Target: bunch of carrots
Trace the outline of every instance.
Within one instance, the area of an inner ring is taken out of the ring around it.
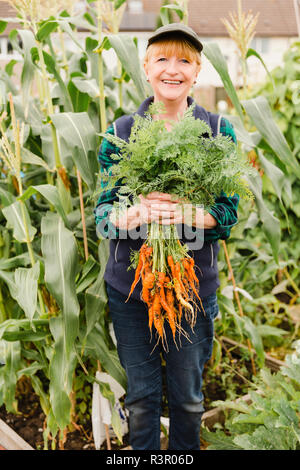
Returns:
[[[168,349],[165,330],[165,321],[169,324],[176,347],[177,345],[175,337],[177,332],[183,334],[189,341],[189,335],[181,326],[182,315],[184,314],[187,321],[190,326],[192,331],[195,324],[199,305],[205,314],[202,303],[197,291],[199,285],[199,281],[195,273],[194,266],[194,259],[187,254],[187,249],[179,241],[172,238],[169,242],[161,237],[152,239],[148,237],[139,251],[137,264],[135,272],[135,277],[128,296],[127,302],[140,279],[142,283],[141,299],[148,305],[149,328],[152,335],[152,328],[154,327],[158,334],[158,343],[161,339],[164,350]],[[195,301],[196,296],[199,301],[198,305]],[[157,227],[159,234],[161,229]]]

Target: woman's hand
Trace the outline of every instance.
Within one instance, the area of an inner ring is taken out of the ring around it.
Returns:
[[[204,214],[204,209],[195,207],[187,201],[184,201],[169,194],[158,192],[152,192],[145,197],[139,194],[140,203],[133,205],[123,214],[119,217],[111,219],[115,226],[121,229],[131,230],[137,227],[154,221],[163,225],[178,224],[184,224],[201,228],[209,229],[215,227],[217,223],[213,216],[209,214]]]
[[[216,226],[217,222],[211,214],[205,214],[203,209],[194,206],[186,200],[179,199],[170,194],[157,192],[152,192],[145,197],[141,196],[140,197],[144,205],[148,207],[150,219],[164,225],[177,224],[185,224],[190,226],[194,226],[198,228],[210,229]]]
[[[117,228],[125,230],[131,230],[137,228],[137,227],[150,222],[150,217],[149,208],[142,202],[129,207],[124,213],[115,216],[111,215],[110,220]]]

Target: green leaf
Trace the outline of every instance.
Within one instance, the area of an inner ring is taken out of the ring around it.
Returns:
[[[289,332],[280,328],[271,326],[272,325],[259,325],[256,327],[261,337],[273,336],[281,337],[284,335],[289,334]]]
[[[121,443],[123,442],[122,431],[122,425],[120,416],[117,410],[113,407],[112,406],[111,424],[115,433],[117,437]]]
[[[62,218],[66,226],[68,227],[69,223],[65,212],[61,202],[58,190],[55,186],[48,184],[44,184],[42,185],[32,186],[28,187],[26,191],[24,192],[22,196],[18,197],[18,201],[19,200],[25,201],[34,194],[38,193],[42,195],[49,203],[49,204],[54,206],[57,211]]]
[[[73,81],[69,81],[68,86],[68,91],[70,95],[72,102],[74,111],[77,112],[87,112],[89,107],[90,99],[87,93],[81,93],[80,91],[75,85]]]
[[[6,64],[5,68],[5,72],[10,76],[14,75],[13,74],[13,69],[16,64],[19,63],[17,60],[13,59],[11,60]]]
[[[288,182],[285,174],[281,171],[279,167],[275,165],[267,159],[264,155],[261,150],[258,149],[259,161],[260,159],[261,164],[264,169],[266,174],[272,183],[273,186],[279,199],[281,200],[282,192],[282,190],[287,183]]]
[[[30,320],[32,320],[36,311],[37,303],[37,299],[38,281],[40,273],[40,263],[41,262],[37,261],[32,268],[17,268],[14,274],[17,291],[14,297],[18,303],[24,311],[26,316]]]
[[[181,21],[182,20],[184,16],[184,12],[183,8],[179,5],[175,4],[166,4],[168,5],[163,5],[160,9],[160,15],[163,25],[166,25],[170,23],[170,18],[169,14],[174,11],[179,17]]]
[[[268,144],[283,163],[300,178],[300,166],[297,160],[293,154],[284,136],[273,119],[270,106],[266,98],[262,96],[257,96],[259,97],[250,100],[242,101],[242,105],[254,124]]]
[[[254,56],[259,59],[263,66],[265,70],[268,75],[273,86],[274,91],[275,89],[275,84],[273,78],[268,69],[266,66],[266,65],[259,53],[255,50],[251,48],[249,48],[246,55],[246,59],[252,56]]]
[[[207,429],[203,428],[201,428],[201,432],[202,436],[203,439],[210,444],[207,448],[206,450],[239,450],[242,448],[241,447],[235,444],[232,437],[228,436],[226,436],[223,432],[218,430],[215,432],[208,431]]]
[[[255,326],[249,317],[242,317],[243,325],[243,329],[246,333],[252,344],[257,354],[257,360],[260,367],[264,366],[265,357],[263,343],[257,327]]]
[[[20,255],[15,256],[7,259],[0,259],[0,270],[10,270],[16,268],[20,266],[25,266],[31,263],[30,262],[29,254],[27,252]]]
[[[263,225],[263,229],[267,238],[270,243],[275,261],[278,265],[279,261],[278,255],[280,244],[281,233],[280,224],[280,220],[273,215],[268,208],[265,203],[262,194],[262,183],[260,175],[259,176],[258,172],[256,176],[248,176],[247,179],[249,183],[250,188],[255,197],[255,201],[258,211],[260,219]]]
[[[222,53],[220,48],[217,43],[205,43],[203,48],[203,52],[208,59],[219,74],[222,81],[225,89],[235,108],[241,120],[243,121],[243,113],[241,105],[234,86],[230,77],[228,70],[227,64],[225,58]]]
[[[58,24],[54,17],[51,17],[45,21],[42,21],[37,32],[36,37],[39,42],[43,42],[52,32],[56,31]]]
[[[111,45],[115,51],[123,67],[126,71],[133,81],[137,90],[140,99],[142,102],[145,98],[147,86],[147,83],[143,74],[141,67],[138,51],[134,42],[131,36],[127,35],[120,35],[112,34],[108,36]]]
[[[86,336],[90,333],[97,322],[104,314],[107,303],[107,295],[105,285],[104,277],[103,277],[105,269],[109,255],[109,239],[102,239],[99,245],[98,252],[100,267],[100,271],[94,284],[87,289],[85,293],[85,305],[86,327]]]
[[[60,140],[63,141],[67,150],[72,157],[75,164],[80,172],[81,176],[93,192],[95,190],[96,186],[97,175],[99,170],[96,156],[97,154],[97,139],[94,127],[87,113],[83,112],[84,113],[63,113],[52,115],[51,118],[56,129],[59,134]]]
[[[6,21],[0,20],[0,34],[2,34],[5,30],[7,26],[8,22]]]
[[[60,88],[62,95],[64,99],[64,109],[67,113],[73,111],[73,106],[66,86],[61,76],[57,69],[57,66],[52,56],[43,50],[42,52],[44,61],[48,72],[53,75]],[[39,57],[38,50],[35,46],[31,49],[31,53],[33,62],[39,62]]]
[[[82,268],[80,279],[77,281],[76,286],[76,290],[77,294],[85,290],[92,282],[97,276],[99,269],[98,264],[91,254],[88,258]]]
[[[114,9],[117,10],[127,1],[125,0],[114,0]]]
[[[90,79],[87,79],[79,77],[76,77],[72,78],[72,81],[78,90],[89,95],[90,97],[94,99],[99,97],[100,92],[99,91],[99,87],[95,79],[94,78]]]
[[[34,65],[32,61],[31,53],[31,49],[35,46],[35,39],[33,33],[29,30],[17,30],[14,37],[14,43],[17,44],[17,34],[21,37],[22,43],[22,48],[19,52],[23,58],[23,64],[21,76],[21,88],[23,99],[23,106],[27,102],[30,94],[30,90],[32,82],[34,77],[35,69]]]
[[[34,319],[31,321],[27,319],[8,319],[0,324],[0,341],[3,336],[8,330],[16,333],[20,331],[20,329],[24,329],[25,331],[32,332],[32,325],[35,330],[40,327],[48,327],[50,321],[46,319]],[[1,276],[5,281],[8,280],[3,277],[3,272],[0,271]],[[12,278],[14,273],[9,273]]]
[[[19,341],[13,342],[7,342],[3,340],[0,342],[4,350],[4,358],[5,365],[1,369],[1,376],[3,377],[2,390],[3,400],[5,404],[7,411],[15,413],[16,409],[15,396],[17,379],[17,371],[19,370],[21,361],[21,347]]]
[[[46,170],[51,172],[53,171],[47,164],[43,159],[33,153],[28,149],[24,147],[22,149],[22,162],[24,163],[41,166],[45,168]]]
[[[50,336],[50,332],[40,331],[7,331],[3,333],[3,339],[7,341],[32,341],[34,342],[43,340],[47,337]]]
[[[78,334],[79,324],[79,316],[80,308],[76,293],[75,279],[78,269],[78,250],[76,241],[73,233],[64,226],[62,218],[57,214],[49,212],[42,219],[41,228],[42,236],[41,245],[45,266],[45,281],[49,290],[56,300],[62,311],[63,321],[63,339],[64,355],[70,356],[74,346],[74,342]]]
[[[85,348],[85,352],[89,355],[100,361],[102,368],[110,375],[126,390],[127,386],[127,379],[126,374],[123,368],[120,363],[117,352],[108,348],[104,338],[104,334],[102,331],[100,326],[97,323],[89,334],[86,340]]]
[[[31,225],[30,218],[26,207],[24,203],[19,201],[17,201],[12,204],[3,208],[2,212],[8,223],[8,227],[12,227],[13,231],[14,238],[20,242],[20,243],[27,242],[26,228],[27,226],[28,232],[29,240],[32,241],[37,231],[37,229]],[[25,217],[25,223],[24,223],[21,205],[22,203],[23,205]]]
[[[71,422],[71,402],[69,397],[72,389],[73,375],[77,362],[74,344],[69,344],[70,337],[65,316],[61,315],[59,317],[51,318],[50,321],[50,329],[54,339],[53,352],[49,367],[50,375],[49,392],[50,390],[50,401],[54,416],[61,430],[63,430]]]

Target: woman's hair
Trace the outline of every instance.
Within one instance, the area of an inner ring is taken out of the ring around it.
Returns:
[[[148,63],[149,60],[153,54],[163,54],[168,57],[175,55],[180,57],[185,58],[191,62],[195,61],[200,67],[201,63],[201,55],[189,42],[182,38],[168,38],[164,39],[158,40],[150,45],[147,49],[144,59],[144,63]]]

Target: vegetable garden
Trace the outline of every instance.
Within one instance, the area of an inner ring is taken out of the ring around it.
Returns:
[[[0,416],[17,415],[24,397],[34,396],[41,411],[43,425],[39,449],[68,449],[68,438],[74,430],[80,431],[87,442],[91,442],[92,389],[95,381],[112,406],[112,427],[116,436],[116,447],[122,448],[121,423],[115,407],[116,399],[108,384],[96,380],[96,372],[101,370],[109,374],[126,390],[126,377],[119,361],[111,330],[103,275],[108,255],[108,240],[97,237],[93,212],[100,189],[100,177],[97,156],[102,137],[108,125],[119,116],[133,112],[151,91],[142,71],[136,39],[118,32],[126,0],[86,1],[87,12],[75,13],[74,2],[53,2],[52,10],[35,7],[38,1],[12,0],[20,26],[9,33],[11,44],[21,57],[21,76],[16,76],[16,60],[11,60],[0,72],[0,128],[1,134],[0,159]],[[300,147],[299,116],[300,41],[293,43],[283,57],[283,66],[267,73],[266,82],[250,89],[245,72],[243,88],[236,90],[231,80],[224,56],[216,42],[205,43],[203,53],[219,74],[232,104],[232,111],[226,116],[235,127],[239,152],[255,169],[246,179],[254,198],[239,200],[239,224],[233,228],[229,240],[220,242],[219,265],[221,284],[218,294],[220,315],[215,321],[215,336],[213,356],[205,369],[204,390],[207,410],[219,406],[224,410],[223,420],[209,427],[203,424],[203,449],[300,449],[299,415],[300,379],[300,289],[299,285]],[[237,44],[246,44],[240,55],[243,70],[247,72],[247,59],[254,56],[264,66],[263,58],[249,46],[256,25],[239,10],[239,36],[235,37]],[[187,1],[178,1],[160,8],[160,20],[166,24],[174,14],[180,21],[187,22]],[[109,68],[103,58],[104,50],[116,55],[116,69]],[[271,357],[282,362],[280,369],[274,372],[267,365]],[[3,18],[0,22],[1,34],[11,19]],[[86,31],[83,42],[79,33],[80,27]],[[237,400],[248,394],[248,401]]]

